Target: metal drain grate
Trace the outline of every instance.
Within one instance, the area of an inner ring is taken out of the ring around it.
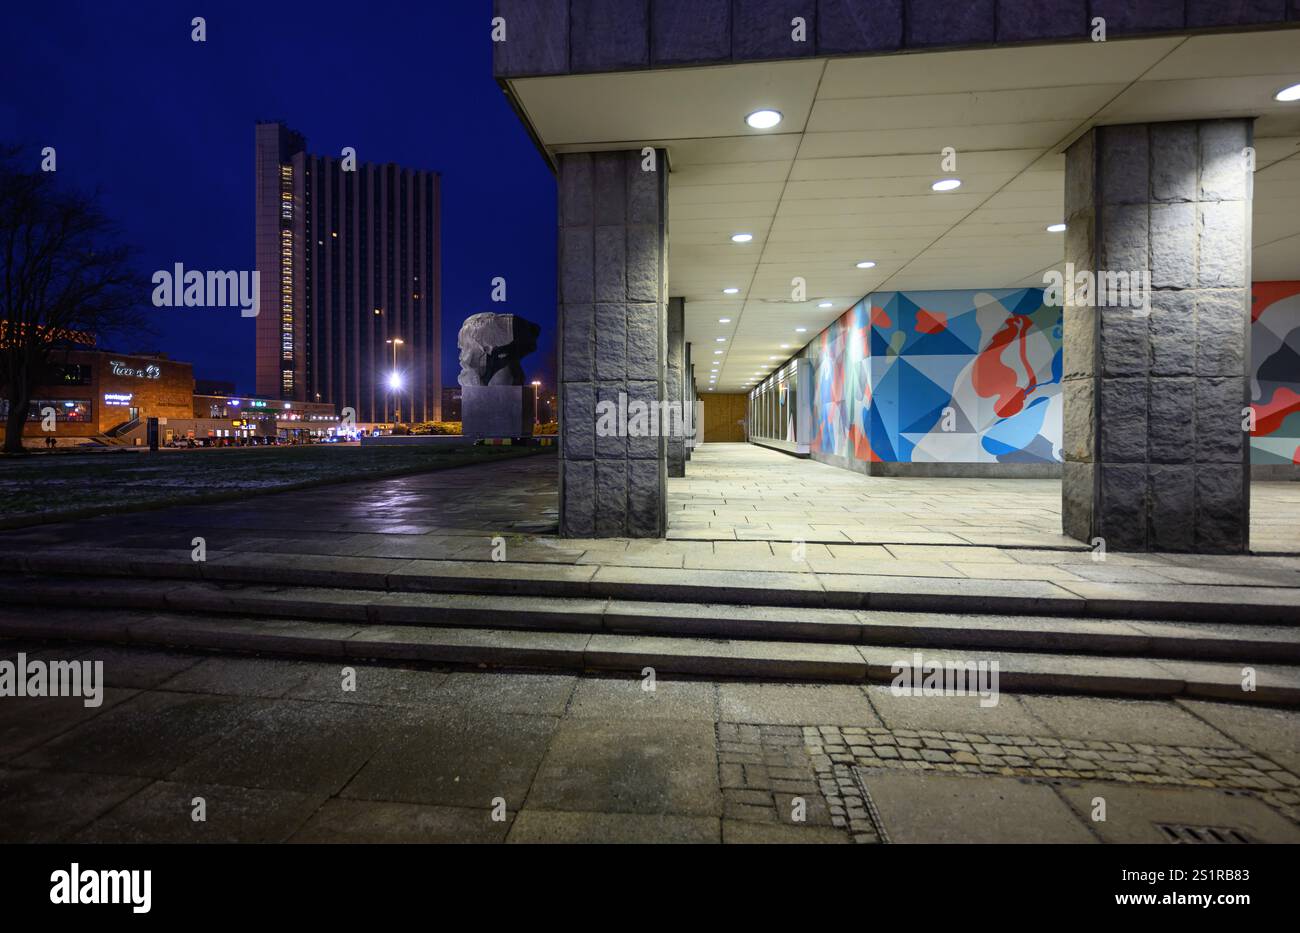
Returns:
[[[1255,841],[1243,831],[1233,827],[1224,827],[1178,824],[1156,823],[1155,826],[1166,836],[1166,841],[1172,844],[1251,844]]]

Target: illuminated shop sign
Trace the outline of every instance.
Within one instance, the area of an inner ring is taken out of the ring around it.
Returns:
[[[133,393],[105,393],[103,397],[105,405],[114,406],[128,406],[132,403]]]
[[[119,361],[109,361],[110,370],[114,375],[145,379],[158,380],[161,376],[160,367],[154,364],[150,364],[142,368],[136,368]]]

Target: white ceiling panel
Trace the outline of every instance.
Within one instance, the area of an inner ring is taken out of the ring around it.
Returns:
[[[1018,287],[1041,284],[1044,271],[1061,265],[1065,238],[1044,229],[1062,218],[1065,147],[1095,124],[1255,115],[1257,160],[1253,260],[1256,279],[1300,279],[1300,104],[1280,105],[1270,98],[1277,89],[1300,80],[1300,29],[1033,46],[525,79],[511,86],[537,136],[551,153],[660,145],[670,152],[668,288],[686,299],[686,328],[700,381],[719,368],[718,391],[737,391],[757,371],[768,372],[866,294],[875,290]],[[742,116],[760,107],[782,110],[785,120],[772,131],[750,131]],[[933,193],[932,181],[950,175],[964,182],[955,192]],[[950,172],[939,162],[945,146],[956,149],[957,168]],[[792,277],[804,279],[807,301],[791,301]],[[754,235],[751,244],[732,244],[736,231]],[[867,271],[853,266],[866,258],[878,264]]]

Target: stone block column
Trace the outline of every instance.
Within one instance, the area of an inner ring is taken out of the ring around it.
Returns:
[[[1086,542],[1102,537],[1108,550],[1243,553],[1249,545],[1249,446],[1242,419],[1249,404],[1247,361],[1249,348],[1252,169],[1252,119],[1226,119],[1097,127],[1071,145],[1066,154],[1066,278],[1092,272],[1096,286],[1091,297],[1076,291],[1064,308],[1064,429],[1063,522],[1065,533]],[[1149,303],[1139,296],[1115,296],[1116,272],[1150,276]]]
[[[685,342],[684,349],[683,385],[684,392],[683,399],[685,404],[689,405],[694,413],[694,406],[698,400],[696,396],[694,368],[692,361],[692,346],[690,342]],[[702,439],[703,424],[702,419],[696,418],[693,423],[696,434],[693,443],[699,443]],[[685,459],[688,463],[692,456],[693,444],[689,443],[685,445]]]
[[[666,530],[666,446],[661,431],[652,436],[630,436],[630,415],[637,403],[650,404],[665,399],[666,309],[666,223],[667,167],[665,152],[656,151],[653,170],[644,170],[645,159],[639,150],[563,154],[558,157],[559,207],[559,252],[560,534],[569,537],[662,537]],[[615,430],[609,430],[608,411],[625,412],[615,418]]]
[[[669,402],[681,405],[682,418],[690,417],[685,381],[684,298],[676,297],[668,300],[667,319],[666,397]],[[685,477],[686,444],[685,438],[675,430],[666,440],[667,473],[669,477]]]

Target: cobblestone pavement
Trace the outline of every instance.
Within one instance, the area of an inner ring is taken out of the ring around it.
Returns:
[[[107,687],[102,707],[86,708],[80,699],[0,698],[0,841],[476,841],[884,842],[935,835],[954,841],[1107,841],[1149,831],[1153,822],[1235,827],[1257,841],[1300,841],[1300,712],[1212,703],[1005,695],[989,710],[956,698],[894,698],[885,687],[659,679],[649,691],[643,679],[355,665],[352,691],[339,664],[109,647],[0,642],[0,658],[102,660]],[[1088,820],[1087,800],[1113,800],[1108,824]],[[192,820],[193,801],[205,799],[206,821]]]

